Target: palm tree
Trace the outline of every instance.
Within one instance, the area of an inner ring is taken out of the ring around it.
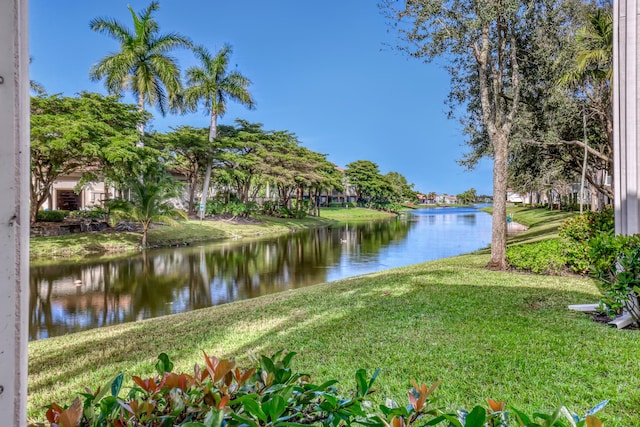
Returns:
[[[589,16],[587,25],[583,27],[577,32],[576,37],[577,51],[571,68],[562,78],[563,83],[575,85],[586,81],[594,83],[607,82],[611,83],[613,74],[612,58],[613,52],[613,17],[611,13],[603,10],[599,10],[594,14]]]
[[[111,212],[141,224],[142,232],[141,247],[147,247],[147,241],[148,231],[152,222],[166,222],[172,225],[176,224],[174,217],[187,218],[185,212],[174,207],[168,200],[178,194],[176,183],[159,167],[149,166],[140,177],[130,181],[131,200],[116,200],[111,202],[109,206]]]
[[[30,90],[36,94],[37,95],[42,95],[46,93],[44,86],[42,86],[39,82],[32,80],[30,80]],[[33,57],[29,56],[29,63],[31,64],[32,60],[33,62]]]
[[[137,15],[129,5],[134,25],[132,31],[119,22],[111,18],[95,18],[90,23],[90,28],[95,31],[109,35],[120,43],[120,51],[107,55],[91,68],[90,77],[95,81],[103,79],[109,94],[121,96],[123,90],[131,91],[135,97],[140,111],[145,110],[145,104],[157,106],[163,116],[168,108],[176,107],[182,87],[179,68],[175,59],[167,54],[178,47],[191,48],[191,43],[187,38],[176,33],[158,34],[159,28],[158,24],[151,16],[153,12],[159,9],[159,3],[153,0],[146,9]],[[138,123],[138,131],[144,135],[144,123]]]
[[[569,67],[560,79],[560,84],[574,90],[588,101],[588,108],[596,117],[607,138],[607,147],[602,153],[594,150],[589,150],[586,140],[586,121],[584,125],[585,131],[583,174],[585,176],[587,152],[591,151],[602,161],[606,161],[606,169],[611,171],[613,167],[613,95],[613,17],[610,11],[603,9],[599,9],[593,14],[589,16],[587,25],[579,29],[575,38],[576,51],[573,60],[569,63]],[[614,195],[613,186],[596,185],[595,188],[612,199]]]
[[[224,45],[213,57],[205,47],[195,47],[194,52],[200,61],[200,66],[192,67],[187,70],[187,88],[184,93],[184,99],[186,106],[195,110],[200,102],[203,103],[206,113],[210,114],[209,142],[213,143],[217,135],[217,118],[222,116],[226,113],[227,98],[231,99],[253,109],[255,105],[252,97],[247,88],[251,84],[250,80],[236,71],[228,72],[227,70],[232,49],[230,45]],[[208,162],[202,192],[200,215],[202,220],[204,212],[211,174],[212,162]]]

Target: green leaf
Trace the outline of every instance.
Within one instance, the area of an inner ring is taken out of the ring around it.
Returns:
[[[161,353],[158,357],[158,361],[155,366],[156,370],[160,376],[164,375],[165,373],[172,372],[174,365],[171,361],[169,357],[166,353]]]
[[[457,416],[450,414],[443,414],[428,421],[425,425],[430,426],[434,426],[439,424],[443,421],[448,421],[450,426],[457,427],[463,427],[459,420]]]
[[[284,399],[280,396],[276,395],[269,401],[264,403],[262,406],[263,412],[267,413],[272,423],[276,422],[284,412],[286,409],[286,403]]]
[[[479,406],[475,406],[471,412],[466,416],[465,423],[465,427],[483,427],[486,420],[486,411],[483,407]]]
[[[119,375],[115,377],[111,384],[111,393],[113,397],[117,397],[121,389],[124,375],[121,372]]]
[[[309,425],[307,424],[303,424],[291,422],[279,422],[273,425],[276,427],[280,426],[295,427],[309,427]]]
[[[562,406],[558,408],[557,408],[551,416],[544,416],[546,417],[541,416],[541,418],[545,419],[545,423],[542,425],[546,427],[550,427],[554,426],[557,421],[561,418],[562,410]]]
[[[338,381],[336,380],[329,380],[314,388],[313,390],[317,390],[321,391],[325,390],[331,386],[338,383]]]
[[[96,395],[94,401],[98,402],[106,395],[107,391],[111,391],[111,386],[116,379],[123,374],[120,374],[117,376],[112,380],[110,382],[99,388],[99,390]]]
[[[219,411],[212,408],[203,421],[206,427],[221,427],[224,420],[224,415],[223,411]]]
[[[267,416],[258,402],[252,398],[246,398],[242,399],[242,403],[245,409],[248,413],[261,421],[265,423],[268,422]]]
[[[264,355],[261,357],[260,364],[262,368],[262,369],[269,373],[275,372],[275,366],[272,360]]]
[[[241,425],[247,425],[250,427],[258,427],[258,425],[255,421],[243,416],[238,415],[235,413],[231,413],[231,418],[235,420],[240,422]]]
[[[359,369],[356,373],[355,375],[357,388],[357,392],[358,396],[364,396],[367,394],[368,390],[368,383],[367,379],[366,370],[362,369]]]
[[[297,353],[295,352],[290,352],[284,357],[282,362],[283,366],[283,367],[288,368],[290,363],[292,359]]]
[[[100,412],[102,416],[106,418],[109,414],[111,414],[116,406],[118,406],[118,403],[116,398],[112,396],[108,396],[106,397],[100,401]]]
[[[528,415],[523,412],[522,412],[515,408],[511,407],[511,409],[516,415],[520,423],[528,426],[533,423],[532,422]]]
[[[372,376],[368,386],[369,390],[372,388],[373,384],[377,378],[377,377],[381,371],[380,367],[379,369],[378,367]]]

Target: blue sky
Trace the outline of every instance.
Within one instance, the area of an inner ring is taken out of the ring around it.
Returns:
[[[426,63],[410,58],[391,48],[396,42],[396,35],[386,23],[374,0],[162,0],[155,16],[162,33],[178,32],[205,46],[214,54],[225,42],[233,46],[232,66],[252,80],[251,90],[257,105],[253,112],[231,102],[220,123],[232,125],[236,118],[262,123],[267,130],[287,130],[295,133],[306,147],[328,155],[329,160],[342,167],[355,160],[370,160],[378,164],[382,173],[398,171],[419,191],[458,194],[472,187],[480,194],[491,194],[491,163],[485,160],[471,173],[456,164],[466,150],[460,124],[446,118],[449,79],[441,63]],[[31,78],[44,86],[48,93],[62,93],[70,97],[83,90],[106,93],[102,83],[89,81],[89,68],[102,57],[117,50],[118,44],[107,36],[90,31],[89,22],[94,17],[113,17],[130,27],[129,3],[137,13],[148,5],[149,1],[30,0],[30,22]],[[180,125],[208,127],[208,117],[202,113],[162,117],[156,109],[149,109],[154,115],[152,128],[161,132]],[[183,70],[197,62],[190,52],[178,50],[175,54]],[[127,96],[124,101],[134,103],[133,99]]]

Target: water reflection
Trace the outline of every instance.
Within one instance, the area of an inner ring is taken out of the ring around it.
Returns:
[[[98,261],[85,264],[73,264],[30,268],[30,339],[39,339],[94,328],[196,309],[324,282],[466,252],[486,246],[490,238],[490,216],[477,211],[447,209],[416,211],[415,215],[388,221],[312,230],[268,239],[230,242],[148,252],[125,259]]]

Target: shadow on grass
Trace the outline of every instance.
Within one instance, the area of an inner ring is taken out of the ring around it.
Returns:
[[[266,354],[285,348],[299,352],[295,365],[321,379],[334,378],[348,382],[356,369],[383,367],[387,377],[383,392],[403,398],[410,376],[421,381],[445,380],[444,400],[466,405],[479,403],[488,396],[515,397],[529,404],[531,389],[542,390],[547,397],[558,392],[594,404],[594,396],[614,392],[617,388],[631,389],[622,405],[629,410],[640,389],[640,380],[623,366],[638,362],[621,350],[636,345],[637,335],[620,334],[590,322],[586,317],[566,310],[566,304],[594,302],[594,292],[565,289],[567,278],[532,277],[499,272],[481,272],[462,274],[456,268],[410,267],[406,272],[395,270],[191,312],[31,343],[29,396],[36,397],[56,389],[66,404],[87,384],[94,389],[120,372],[152,375],[156,355],[165,351],[187,372],[194,362],[202,364],[202,351],[222,357],[243,357],[249,351]],[[598,390],[588,387],[583,377],[593,375],[594,371],[607,373],[598,382]],[[42,405],[50,403],[36,398],[29,412],[42,419]],[[611,364],[612,351],[619,363]]]

